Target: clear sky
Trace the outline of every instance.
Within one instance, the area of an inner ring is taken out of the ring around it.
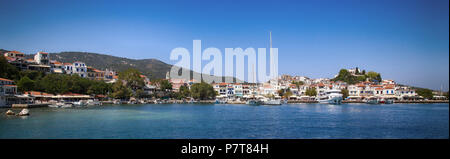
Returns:
[[[325,77],[331,78],[342,68],[358,67],[364,69],[380,72],[384,79],[394,79],[400,83],[436,89],[440,89],[441,85],[448,91],[449,79],[449,0],[350,0],[272,1],[246,1],[238,0],[210,1],[172,1],[168,0],[158,1],[103,1],[95,0],[89,1],[9,0],[0,0],[0,48],[31,53],[39,51],[55,52],[66,51],[81,51],[101,53],[137,59],[156,58],[168,63],[175,63],[169,60],[170,51],[176,47],[185,47],[192,50],[192,40],[201,39],[203,48],[216,47],[223,51],[228,47],[256,48],[269,47],[268,31],[273,31],[273,47],[279,48],[279,74],[301,75],[314,78]]]

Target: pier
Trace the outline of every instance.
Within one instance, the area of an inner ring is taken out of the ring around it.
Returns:
[[[51,104],[12,104],[12,106],[10,107],[15,108],[36,108],[43,107],[47,107]]]

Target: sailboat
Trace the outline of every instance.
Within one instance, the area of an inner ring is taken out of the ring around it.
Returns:
[[[282,103],[283,102],[279,99],[267,98],[261,102],[263,103],[261,104],[266,105],[281,105]],[[270,30],[270,46],[269,51],[270,49],[270,55],[272,55],[272,33]],[[277,74],[275,78],[277,86],[279,85],[278,80]],[[272,66],[273,65],[273,61],[271,61]],[[273,60],[273,58],[269,58],[272,60]],[[275,70],[270,70],[273,71]],[[272,68],[271,66],[270,68]]]

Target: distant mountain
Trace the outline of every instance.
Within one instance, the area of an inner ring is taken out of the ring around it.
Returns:
[[[131,59],[102,54],[97,53],[79,52],[63,52],[59,53],[49,53],[50,60],[54,60],[65,63],[72,63],[76,61],[80,61],[94,68],[102,70],[109,69],[118,71],[122,71],[130,68],[134,68],[138,70],[151,79],[161,79],[166,77],[166,73],[170,71],[172,65],[168,64],[156,59]],[[30,59],[34,58],[34,54],[25,54],[26,58]],[[191,71],[191,77],[193,77],[193,74],[199,74],[196,72]],[[0,49],[0,53],[8,52],[6,50]],[[237,82],[243,82],[238,80]],[[228,78],[233,78],[231,77],[225,77]]]

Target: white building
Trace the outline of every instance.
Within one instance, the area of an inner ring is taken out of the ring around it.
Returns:
[[[87,77],[87,67],[85,63],[77,61],[72,64],[70,63],[64,63],[64,71],[68,74],[76,74],[80,76],[81,77]]]
[[[64,65],[60,62],[56,61],[52,61],[50,62],[51,72],[54,73],[64,73]]]
[[[2,78],[0,78],[0,107],[4,107],[8,105],[10,105],[9,98],[14,98],[14,96],[17,92],[17,87],[18,86],[14,85],[14,81],[8,79]]]
[[[50,61],[48,53],[43,52],[39,52],[35,54],[34,59],[35,62],[40,65],[50,65]]]

